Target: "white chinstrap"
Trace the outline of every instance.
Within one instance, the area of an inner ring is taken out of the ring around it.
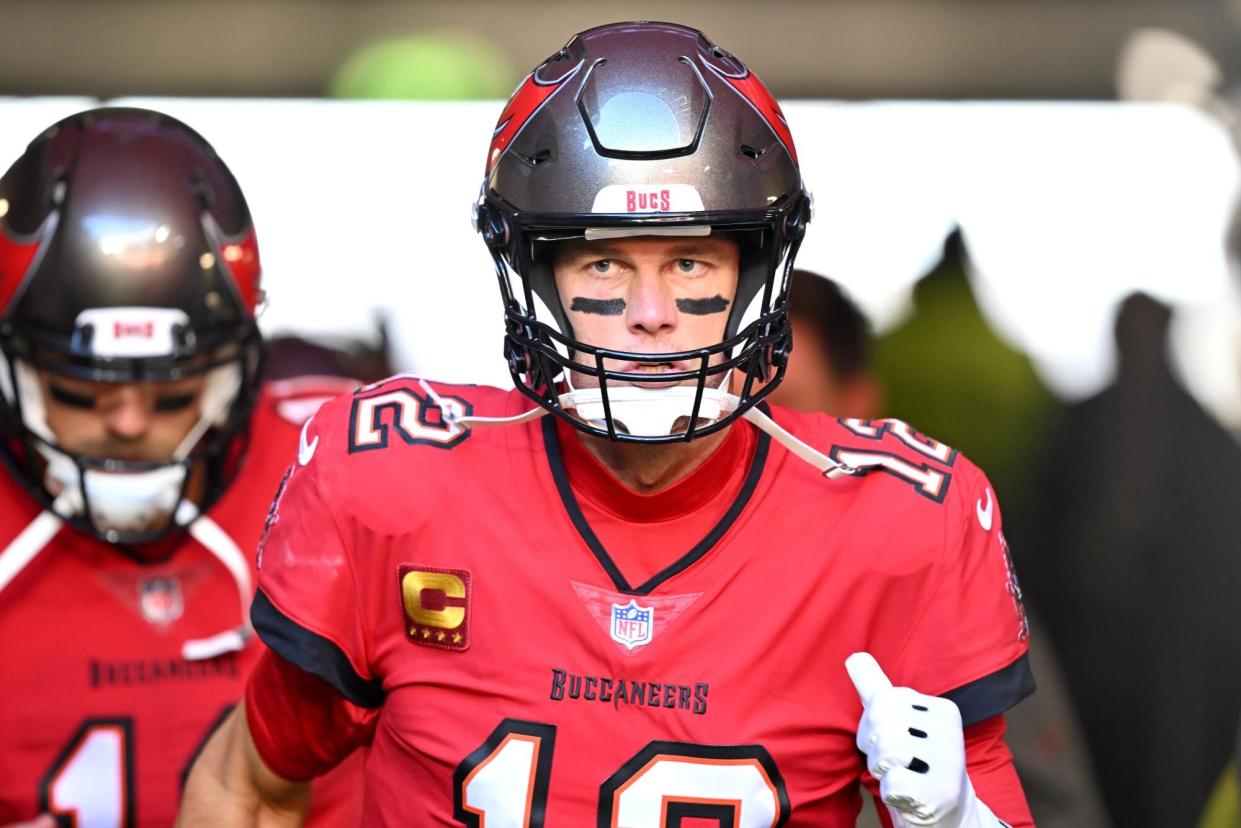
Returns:
[[[858,470],[833,459],[795,437],[756,407],[751,407],[740,416],[769,435],[793,454],[814,467],[826,477],[833,479],[859,474]],[[507,417],[492,417],[456,414],[456,408],[443,399],[425,379],[418,378],[419,386],[441,410],[445,420],[467,428],[521,424],[540,418],[549,413],[547,409],[536,407],[520,414]],[[713,404],[719,404],[718,418],[734,411],[740,402],[739,398],[727,392],[720,391],[713,395]],[[598,393],[598,389],[580,389],[562,394],[558,400],[564,409],[578,409],[578,400],[573,395],[587,390]],[[688,417],[692,410],[692,392],[687,406],[683,396],[677,396],[678,416]],[[632,405],[649,405],[654,401],[648,396],[630,400]],[[670,391],[675,389],[638,389],[646,391]],[[688,387],[681,391],[696,392],[696,388]],[[590,405],[595,401],[587,398],[583,404]],[[614,417],[619,420],[614,407]],[[662,412],[661,419],[668,415]]]

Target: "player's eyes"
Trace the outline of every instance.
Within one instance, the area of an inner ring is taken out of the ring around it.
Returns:
[[[706,271],[706,264],[698,260],[690,259],[679,259],[676,263],[676,268],[678,273],[684,275],[695,275]]]
[[[588,269],[595,274],[602,275],[610,273],[613,269],[613,261],[605,259],[592,262],[588,265]]]
[[[97,398],[93,395],[76,392],[54,383],[49,383],[48,387],[51,399],[61,405],[82,410],[94,411],[97,405]],[[183,411],[193,405],[197,398],[197,393],[185,393],[167,394],[157,397],[154,402],[153,408],[156,412],[167,413]]]
[[[48,387],[52,400],[64,406],[86,410],[94,410],[96,403],[95,396],[75,392],[54,383],[49,383]]]
[[[162,396],[157,398],[154,405],[155,411],[164,413],[181,411],[190,407],[194,402],[197,394],[191,393],[184,394],[175,394]]]

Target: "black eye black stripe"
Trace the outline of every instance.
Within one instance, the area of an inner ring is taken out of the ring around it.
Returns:
[[[154,407],[156,411],[169,412],[182,410],[192,405],[196,397],[195,393],[187,393],[183,394],[170,395],[157,398]]]
[[[625,300],[619,298],[603,300],[580,297],[574,297],[569,310],[607,316],[619,316],[625,311],[626,305]]]
[[[96,398],[90,395],[74,392],[53,383],[48,385],[51,398],[61,405],[87,410],[93,410],[96,405]],[[155,400],[154,409],[161,412],[170,412],[184,410],[194,403],[197,395],[192,393],[187,393],[162,396]]]
[[[702,299],[691,299],[677,298],[676,304],[679,311],[695,315],[708,315],[722,312],[729,307],[730,301],[719,295]]]
[[[580,297],[574,297],[570,307],[570,311],[589,313],[607,316],[621,315],[626,308],[625,300],[619,298],[603,300]],[[679,311],[695,315],[709,315],[719,313],[728,309],[730,301],[719,295],[712,297],[697,299],[677,298],[676,304]]]
[[[49,386],[50,395],[53,400],[62,405],[89,410],[94,409],[96,401],[93,396],[77,393],[52,383]]]

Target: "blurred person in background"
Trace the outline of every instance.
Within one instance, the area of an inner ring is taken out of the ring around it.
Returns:
[[[234,176],[202,137],[175,119],[143,109],[99,109],[67,117],[36,138],[0,182],[0,618],[0,825],[166,826],[172,823],[189,766],[209,735],[241,696],[245,679],[263,649],[247,621],[255,574],[253,555],[274,490],[297,449],[301,423],[321,402],[356,384],[323,378],[261,384],[264,348],[255,317],[263,301],[259,253],[248,207]],[[347,766],[315,787],[312,822],[329,827],[359,824],[358,766]]]
[[[1241,825],[1241,730],[1240,728],[1232,756],[1220,774],[1206,805],[1199,828],[1235,828]],[[1241,197],[1235,206],[1226,237],[1226,250],[1232,275],[1236,283],[1241,287]],[[1231,361],[1235,370],[1241,373],[1241,336],[1235,342]],[[1241,440],[1241,432],[1232,431],[1234,439]],[[1238,135],[1234,133],[1234,146],[1238,145]]]
[[[1145,479],[1139,482],[1124,510],[1110,485],[1079,474],[1080,496],[1098,501],[1101,513],[1117,522],[1110,536],[1097,539],[1129,546],[1123,575],[1138,597],[1117,596],[1110,585],[1077,584],[1069,599],[1079,611],[1093,591],[1123,616],[1142,606],[1125,631],[1124,657],[1108,652],[1109,668],[1123,657],[1132,665],[1145,656],[1159,665],[1131,702],[1127,699],[1103,724],[1111,731],[1135,725],[1142,705],[1171,703],[1175,678],[1187,668],[1181,707],[1168,706],[1138,734],[1123,734],[1121,745],[1104,744],[1105,731],[1096,736],[1121,808],[1143,807],[1153,800],[1157,815],[1148,825],[1178,808],[1193,808],[1205,789],[1212,790],[1201,810],[1200,828],[1241,827],[1241,748],[1226,735],[1237,726],[1224,723],[1237,709],[1237,640],[1241,633],[1227,592],[1241,569],[1236,553],[1239,450],[1220,435],[1221,430],[1241,440],[1241,317],[1237,297],[1241,292],[1241,204],[1235,196],[1224,247],[1232,277],[1232,297],[1186,322],[1147,296],[1132,296],[1117,321],[1117,340],[1124,348],[1121,373],[1112,389],[1089,402],[1066,427],[1095,425],[1108,410],[1141,411],[1119,436],[1152,441],[1150,449],[1122,464],[1127,471],[1159,475],[1162,492],[1156,493]],[[1121,100],[1191,105],[1230,133],[1234,150],[1241,148],[1241,90],[1236,73],[1236,32],[1216,47],[1219,58],[1187,33],[1163,27],[1132,30],[1120,53],[1116,69],[1116,92]],[[1188,751],[1188,762],[1170,761],[1166,776],[1149,762],[1137,767],[1137,803],[1124,802],[1120,791],[1121,751],[1140,740],[1142,749]],[[1177,353],[1168,354],[1166,331],[1175,321]],[[1112,454],[1119,454],[1115,436],[1105,434],[1099,442]],[[1099,531],[1078,526],[1070,537],[1095,538]],[[1091,550],[1096,570],[1107,558],[1107,549]],[[1188,357],[1185,351],[1187,338],[1200,340]],[[1168,356],[1176,356],[1176,372],[1169,371]],[[1175,579],[1158,584],[1175,567]]]
[[[1031,472],[1041,458],[1038,436],[1046,432],[1061,406],[1039,378],[1028,355],[1000,337],[981,310],[971,278],[969,253],[963,232],[955,231],[945,239],[941,262],[913,287],[911,313],[874,343],[874,369],[883,381],[885,414],[910,421],[966,453],[988,471],[988,476],[1004,496],[1006,521],[1014,536],[1022,536],[1031,496]],[[1022,554],[1031,552],[1020,543],[1014,550],[1020,566]]]
[[[772,395],[773,403],[804,411],[820,411],[840,417],[879,420],[882,415],[882,382],[871,365],[874,346],[869,320],[834,280],[808,271],[796,270],[792,273],[790,315],[796,346],[791,353],[786,377]],[[1005,715],[1010,745],[1036,824],[1043,828],[1104,828],[1108,823],[1084,750],[1077,718],[1049,644],[1042,638],[1037,619],[1031,619],[1030,659],[1040,690]],[[877,812],[864,811],[860,825],[878,825]]]
[[[872,370],[872,335],[869,320],[834,280],[805,270],[793,270],[790,279],[790,318],[795,346],[790,354],[786,375],[772,397],[772,402],[805,412],[823,412],[833,416],[866,419],[878,418],[883,407],[882,385]]]
[[[1021,560],[1023,576],[1057,651],[1070,690],[1080,710],[1082,726],[1109,813],[1116,824],[1137,827],[1193,824],[1234,750],[1241,699],[1241,624],[1236,623],[1236,585],[1241,582],[1241,508],[1241,447],[1182,387],[1167,362],[1168,306],[1137,293],[1124,302],[1115,324],[1120,367],[1114,383],[1095,396],[1069,407],[1047,442],[1029,542],[1034,553]]]

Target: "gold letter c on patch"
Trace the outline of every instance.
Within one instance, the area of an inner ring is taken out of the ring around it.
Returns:
[[[413,570],[405,573],[401,583],[403,605],[408,619],[417,624],[448,630],[458,628],[465,619],[465,606],[452,606],[453,599],[460,601],[466,597],[466,588],[463,580],[454,574]],[[442,593],[447,600],[435,603],[449,604],[440,609],[429,609],[424,606],[424,595],[428,590]]]

